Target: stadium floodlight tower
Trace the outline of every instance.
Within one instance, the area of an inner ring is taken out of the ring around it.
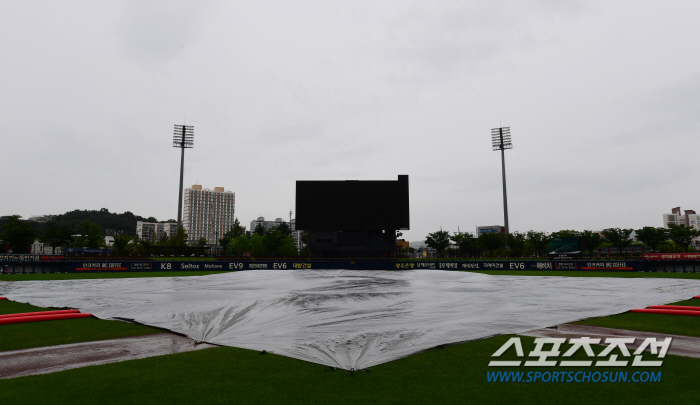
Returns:
[[[181,166],[180,175],[179,194],[178,207],[177,228],[179,229],[182,225],[182,214],[183,192],[184,157],[184,150],[187,148],[193,148],[194,129],[193,126],[181,125],[174,125],[173,143],[173,147],[181,148]]]
[[[505,149],[512,149],[511,136],[509,127],[503,127],[499,128],[494,128],[491,130],[492,140],[492,146],[494,151],[501,150],[502,164],[503,192],[504,220],[505,236],[509,233],[508,213],[507,206],[505,160],[504,153]]]

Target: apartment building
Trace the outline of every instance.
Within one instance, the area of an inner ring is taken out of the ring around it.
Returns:
[[[234,223],[235,193],[226,190],[222,187],[216,187],[212,190],[205,188],[200,185],[194,185],[190,188],[186,188],[184,194],[183,224],[188,236],[188,243],[193,244],[205,237],[208,245],[218,245],[219,241]]]
[[[663,214],[663,219],[664,227],[668,228],[670,224],[677,225],[685,225],[696,229],[700,229],[700,219],[694,210],[685,210],[681,213],[681,207],[672,208],[671,213]]]
[[[177,232],[177,223],[173,222],[169,223],[154,223],[141,221],[137,221],[136,232],[137,235],[140,240],[151,241],[157,241],[161,239],[165,233],[169,237],[173,235]]]
[[[281,218],[277,218],[273,221],[266,221],[264,217],[260,216],[255,220],[251,221],[250,228],[251,235],[256,231],[258,224],[263,228],[265,232],[271,228],[277,227],[285,221]]]

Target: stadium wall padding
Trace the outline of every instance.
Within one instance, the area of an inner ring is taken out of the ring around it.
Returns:
[[[342,269],[351,270],[457,270],[461,271],[480,270],[502,270],[559,271],[563,270],[576,271],[639,271],[644,269],[639,262],[629,261],[525,261],[430,261],[356,260],[314,260],[310,261],[296,260],[218,260],[214,261],[69,261],[68,272],[109,272],[132,271],[221,271],[266,270]]]

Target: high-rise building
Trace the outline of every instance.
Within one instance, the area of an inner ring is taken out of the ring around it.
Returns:
[[[168,238],[177,232],[177,222],[165,223],[156,223],[137,221],[136,233],[139,239],[147,241],[157,241],[161,239],[165,233]]]
[[[202,238],[206,238],[208,245],[218,245],[219,241],[234,223],[235,193],[231,191],[225,191],[223,187],[215,187],[213,191],[198,185],[194,185],[190,188],[185,189],[184,200],[183,226],[188,234],[188,243],[194,244]]]
[[[671,225],[685,225],[692,228],[696,229],[700,229],[700,219],[694,210],[684,210],[684,213],[681,213],[681,208],[679,207],[672,208],[672,209],[670,214],[663,214],[663,219],[664,227],[668,228],[670,224]]]

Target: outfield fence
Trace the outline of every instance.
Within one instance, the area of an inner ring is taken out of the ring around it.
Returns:
[[[195,261],[171,260],[115,260],[93,259],[75,260],[69,257],[59,261],[57,257],[33,255],[0,255],[1,271],[6,274],[41,273],[132,272],[167,271],[224,271],[269,270],[338,269],[361,270],[444,270],[467,271],[494,270],[515,271],[607,271],[630,272],[698,272],[700,268],[700,261],[692,260],[571,260],[567,261],[557,260],[425,260],[415,261],[393,260],[286,260],[201,260]]]

